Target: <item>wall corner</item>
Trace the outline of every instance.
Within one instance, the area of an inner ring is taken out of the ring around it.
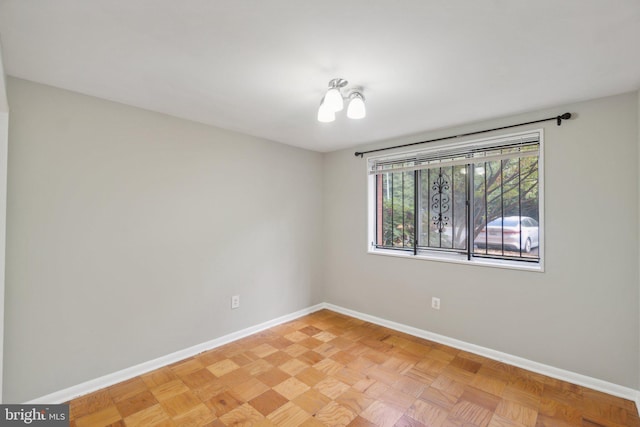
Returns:
[[[4,319],[5,273],[6,220],[7,177],[8,149],[8,138],[9,112],[6,85],[6,78],[2,56],[2,46],[0,41],[0,403],[3,402],[2,396],[3,386],[3,365]]]
[[[638,193],[638,202],[639,206],[638,213],[638,224],[640,224],[640,89],[636,92],[637,98],[637,105],[636,110],[637,118],[636,122],[637,140],[637,157],[636,173]],[[638,283],[638,321],[640,325],[640,227],[638,227],[638,234],[637,238],[638,250],[638,271],[637,275]],[[637,409],[640,414],[640,343],[639,341],[637,356],[638,354],[638,367],[639,365],[637,384],[638,394],[636,398],[636,403]]]

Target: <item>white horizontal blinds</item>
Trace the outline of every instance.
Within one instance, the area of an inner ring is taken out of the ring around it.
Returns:
[[[493,140],[488,143],[463,145],[458,144],[455,146],[414,152],[382,158],[369,159],[369,174],[377,174],[393,172],[406,172],[418,170],[492,161],[506,160],[514,158],[531,157],[539,157],[539,133],[534,133],[511,138]]]

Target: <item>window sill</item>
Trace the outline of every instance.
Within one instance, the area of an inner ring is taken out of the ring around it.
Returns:
[[[430,254],[421,254],[415,255],[410,252],[404,252],[392,250],[378,249],[369,249],[368,253],[374,255],[378,255],[420,260],[452,263],[475,266],[490,267],[525,271],[540,272],[544,272],[544,269],[542,260],[538,263],[521,262],[517,261],[480,258],[473,258],[469,261],[465,255],[452,253]]]

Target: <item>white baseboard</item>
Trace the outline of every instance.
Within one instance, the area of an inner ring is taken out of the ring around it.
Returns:
[[[51,404],[62,403],[146,373],[162,367],[229,343],[256,333],[309,314],[324,308],[326,304],[318,304],[284,316],[253,326],[241,330],[158,358],[94,379],[26,402],[28,404]]]
[[[362,313],[331,304],[325,302],[324,307],[329,310],[415,336],[459,349],[518,367],[550,377],[633,401],[640,412],[640,391],[598,379],[533,361],[448,337],[431,332]]]
[[[501,352],[441,335],[431,332],[356,311],[328,303],[321,303],[295,312],[218,338],[210,341],[175,352],[168,355],[121,370],[32,400],[25,403],[32,404],[46,404],[61,403],[121,382],[223,345],[322,309],[326,309],[405,333],[499,361],[534,372],[630,400],[636,403],[636,407],[640,410],[640,391],[612,383]]]

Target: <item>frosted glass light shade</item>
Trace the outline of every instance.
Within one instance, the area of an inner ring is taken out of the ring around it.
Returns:
[[[366,115],[366,110],[363,97],[358,93],[353,94],[348,106],[347,116],[352,119],[363,119]]]
[[[326,94],[324,98],[324,103],[331,111],[335,112],[342,111],[344,107],[343,99],[339,89],[334,87],[329,89]]]
[[[327,123],[332,122],[335,120],[335,112],[329,108],[327,106],[325,100],[322,101],[318,111],[318,113],[317,118],[319,122]]]

